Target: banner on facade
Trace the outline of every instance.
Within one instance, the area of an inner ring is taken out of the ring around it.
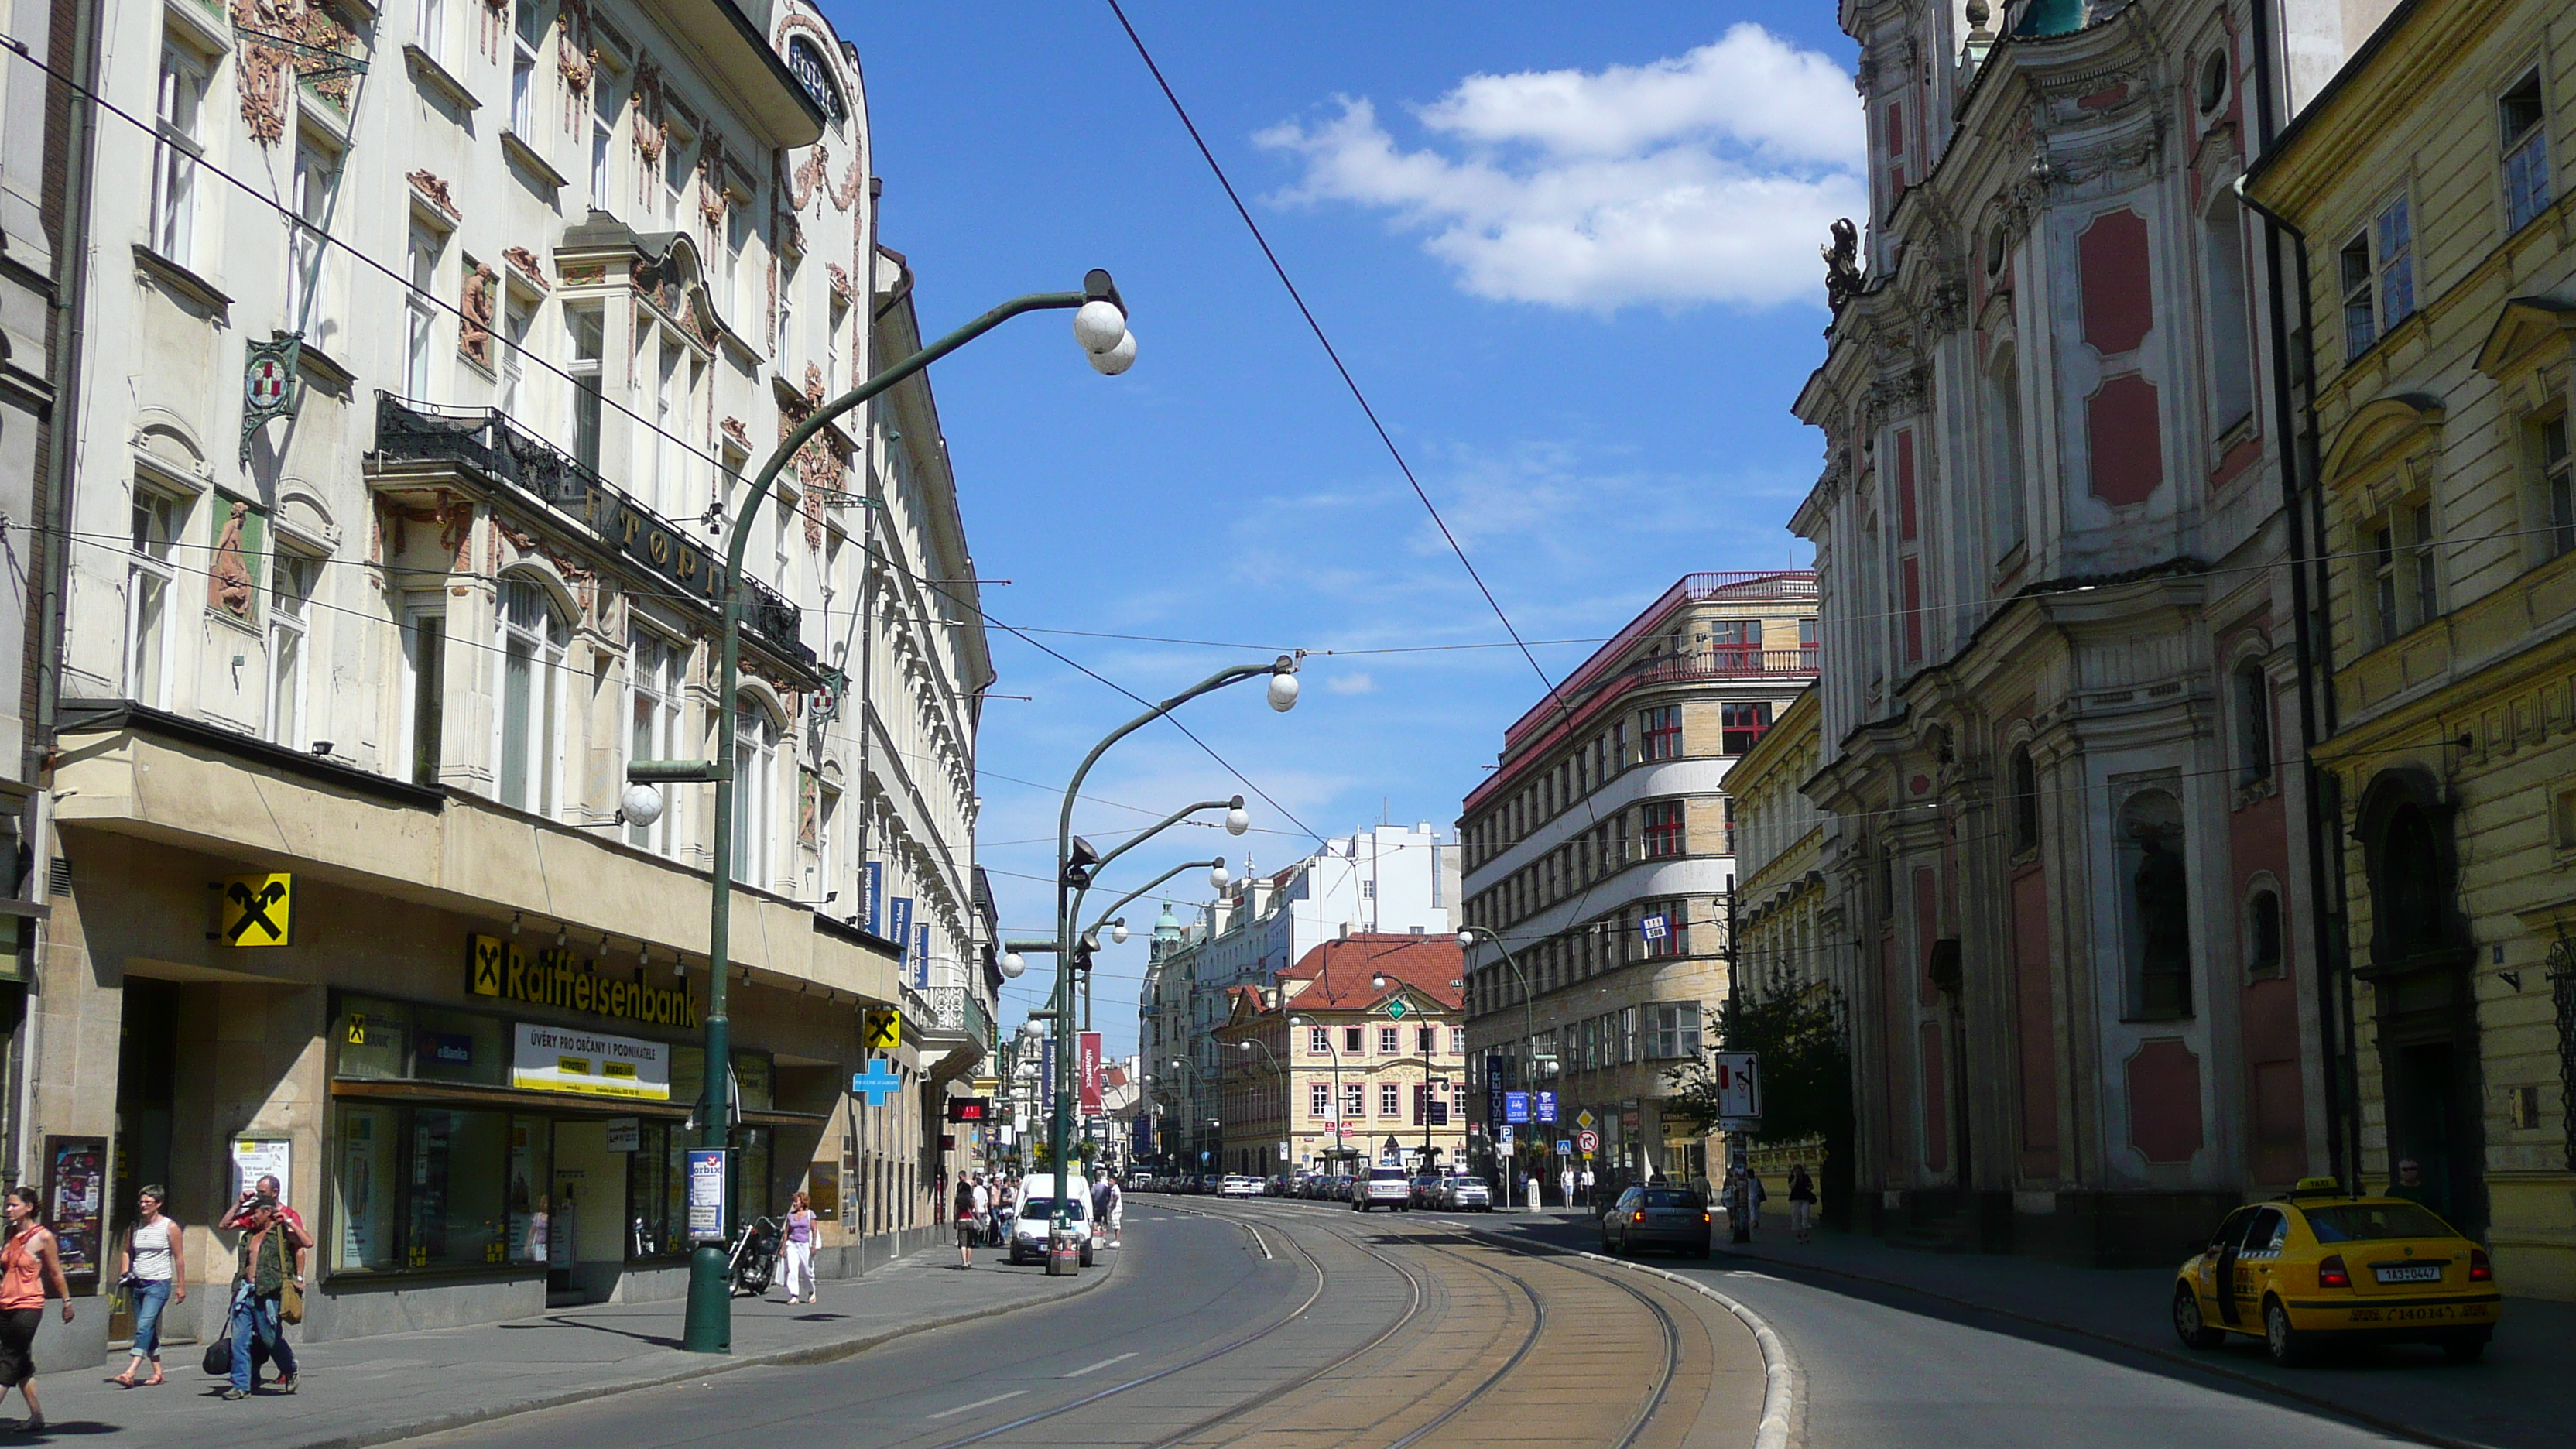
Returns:
[[[1097,1032],[1082,1032],[1077,1034],[1077,1067],[1080,1111],[1087,1115],[1097,1115],[1103,1109],[1102,1079],[1102,1035]]]
[[[910,957],[912,948],[914,901],[911,897],[891,897],[889,904],[889,916],[887,936],[896,946],[900,957]]]
[[[670,1047],[661,1043],[531,1023],[517,1023],[511,1085],[523,1090],[551,1091],[654,1101],[670,1100]]]
[[[1484,1059],[1484,1080],[1486,1091],[1485,1124],[1490,1128],[1498,1125],[1504,1121],[1503,1099],[1505,1076],[1505,1060],[1500,1054],[1487,1054]]]
[[[872,935],[883,935],[882,908],[883,862],[871,861],[865,864],[863,880],[865,929]]]

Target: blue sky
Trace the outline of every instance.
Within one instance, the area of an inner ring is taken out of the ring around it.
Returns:
[[[1823,349],[1820,243],[1831,216],[1860,211],[1851,48],[1823,6],[1465,4],[1214,6],[1130,0],[1128,12],[1427,489],[1525,638],[1591,640],[1609,634],[1683,572],[1803,564],[1784,521],[1817,473],[1821,443],[1786,408]],[[992,616],[1025,627],[1235,642],[1233,649],[1050,634],[1043,641],[1136,693],[1158,699],[1229,663],[1286,647],[1355,650],[1494,644],[1505,637],[1278,285],[1104,3],[832,7],[863,61],[883,197],[882,239],[915,264],[924,331],[936,333],[1014,293],[1073,287],[1088,266],[1110,267],[1129,303],[1141,359],[1117,380],[1090,372],[1058,315],[1017,321],[933,371],[969,531]],[[1278,716],[1250,684],[1189,706],[1189,726],[1272,797],[1246,839],[1183,829],[1139,849],[1121,890],[1181,860],[1218,853],[1275,869],[1328,835],[1381,819],[1451,828],[1460,801],[1543,686],[1515,650],[1484,648],[1313,656],[1298,709]],[[1007,931],[1047,931],[1055,797],[1084,750],[1138,706],[997,630],[998,685],[983,719],[981,860],[992,873]],[[1158,725],[1121,744],[1092,776],[1076,828],[1102,839],[1237,784],[1177,731]],[[1133,1050],[1141,940],[1102,958],[1096,1009],[1113,1052]],[[1048,987],[1036,960],[1003,1003],[1008,1026]],[[1579,642],[1535,650],[1553,678],[1590,652]]]

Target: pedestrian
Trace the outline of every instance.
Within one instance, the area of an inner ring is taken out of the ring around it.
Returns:
[[[1579,1184],[1582,1191],[1583,1204],[1588,1208],[1594,1205],[1595,1176],[1588,1160],[1579,1172]]]
[[[1796,1241],[1803,1244],[1811,1241],[1812,1218],[1817,1200],[1816,1188],[1804,1162],[1793,1163],[1787,1190],[1791,1213],[1791,1225]]]
[[[816,1216],[808,1192],[800,1190],[793,1194],[784,1232],[784,1270],[789,1304],[816,1302],[813,1261]]]
[[[522,1257],[523,1261],[546,1265],[550,1263],[550,1198],[541,1195],[536,1200],[529,1218]]]
[[[961,1174],[957,1184],[953,1214],[957,1235],[961,1269],[971,1269],[973,1265],[973,1250],[980,1232],[975,1203],[975,1190],[971,1181]]]
[[[1517,1200],[1522,1207],[1535,1206],[1530,1197],[1530,1176],[1526,1170],[1515,1168],[1515,1176]]]
[[[231,1344],[231,1383],[221,1396],[231,1402],[249,1397],[259,1386],[256,1354],[265,1354],[280,1370],[273,1384],[279,1393],[294,1394],[298,1387],[296,1358],[283,1333],[284,1300],[289,1291],[302,1292],[295,1266],[300,1252],[295,1225],[273,1195],[254,1188],[224,1216],[224,1223],[243,1232],[236,1249],[237,1269],[231,1296],[228,1328]]]
[[[11,1188],[4,1203],[9,1237],[0,1249],[0,1401],[10,1387],[18,1388],[30,1413],[18,1427],[22,1433],[41,1433],[46,1424],[35,1390],[35,1368],[31,1351],[49,1294],[61,1297],[63,1323],[72,1323],[75,1314],[55,1237],[42,1223],[39,1195],[32,1187]]]
[[[2386,1191],[2386,1196],[2429,1206],[2433,1195],[2431,1187],[2423,1179],[2419,1162],[2410,1157],[2396,1162],[2394,1175]]]
[[[1560,1169],[1560,1188],[1562,1205],[1570,1209],[1575,1205],[1576,1171],[1570,1163]]]
[[[152,1374],[141,1386],[155,1386],[164,1382],[159,1343],[159,1323],[166,1304],[186,1301],[183,1229],[162,1211],[166,1190],[157,1184],[144,1187],[138,1195],[138,1219],[129,1226],[119,1253],[117,1277],[131,1297],[133,1322],[129,1364],[123,1373],[109,1380],[125,1388],[137,1387],[134,1375],[149,1360]]]
[[[1108,1246],[1113,1249],[1121,1247],[1120,1238],[1123,1222],[1123,1192],[1114,1178],[1105,1182],[1105,1209],[1101,1216],[1106,1224],[1109,1239]]]

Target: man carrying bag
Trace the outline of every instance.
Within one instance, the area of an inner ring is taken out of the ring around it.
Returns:
[[[279,1392],[293,1394],[297,1386],[295,1355],[283,1336],[284,1323],[302,1319],[301,1285],[295,1271],[299,1251],[306,1246],[293,1220],[281,1214],[275,1197],[252,1189],[226,1218],[241,1231],[228,1323],[230,1387],[221,1396],[228,1401],[246,1398],[258,1388],[256,1352],[274,1361],[279,1371],[275,1386]]]

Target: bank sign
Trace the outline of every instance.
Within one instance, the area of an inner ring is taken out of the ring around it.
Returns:
[[[670,1048],[668,1044],[533,1023],[515,1025],[512,1084],[516,1088],[652,1101],[670,1101]]]
[[[658,988],[637,977],[623,978],[600,974],[568,948],[552,947],[528,954],[507,938],[477,934],[469,939],[469,983],[472,994],[669,1027],[693,1028],[699,1025],[698,1009],[685,988]]]

